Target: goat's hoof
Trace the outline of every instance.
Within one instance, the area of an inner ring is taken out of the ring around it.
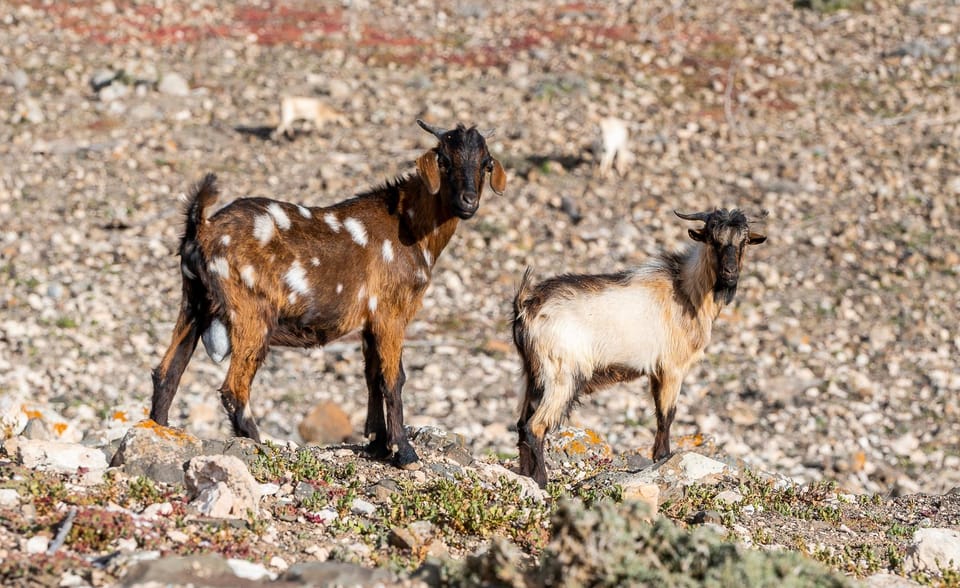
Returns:
[[[407,445],[399,447],[394,454],[392,461],[393,465],[398,468],[408,470],[416,470],[420,469],[421,465],[419,458],[412,446]]]
[[[390,456],[390,450],[384,442],[371,441],[365,448],[366,453],[373,459],[382,460]]]

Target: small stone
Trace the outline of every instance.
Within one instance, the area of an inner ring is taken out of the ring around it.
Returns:
[[[743,499],[743,496],[738,492],[734,490],[726,490],[716,494],[715,500],[726,505],[732,505],[740,503]]]
[[[20,501],[18,493],[16,489],[8,488],[0,488],[0,508],[16,508],[19,504]]]
[[[376,505],[359,498],[354,500],[351,506],[351,512],[358,515],[369,516],[375,513],[377,509]]]
[[[660,489],[657,484],[647,483],[639,483],[629,484],[621,486],[623,492],[622,496],[624,500],[638,501],[648,505],[652,514],[657,514],[659,507],[660,493]]]
[[[50,538],[42,535],[35,535],[26,541],[24,551],[28,554],[41,554],[46,552],[49,546]]]
[[[158,85],[158,91],[163,94],[175,96],[186,96],[190,94],[190,88],[185,78],[179,74],[174,72],[170,72],[163,75]]]
[[[166,534],[167,538],[176,543],[180,544],[184,543],[189,540],[189,536],[185,533],[176,529],[169,529]]]

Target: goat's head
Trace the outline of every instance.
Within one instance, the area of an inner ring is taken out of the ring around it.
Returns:
[[[701,221],[706,224],[700,229],[689,229],[688,233],[693,240],[703,243],[711,249],[716,263],[716,282],[714,286],[715,297],[729,305],[735,295],[742,265],[745,246],[763,243],[766,239],[765,235],[751,230],[749,223],[764,219],[768,213],[764,210],[756,219],[750,219],[739,209],[726,210],[721,208],[710,212],[702,212],[687,214],[674,211],[677,216],[684,220]]]
[[[498,194],[502,194],[506,184],[506,175],[500,163],[491,156],[483,136],[474,127],[466,128],[461,124],[449,131],[428,124],[418,119],[419,126],[436,137],[440,141],[438,146],[417,159],[418,173],[431,194],[437,194],[444,183],[448,188],[449,205],[454,215],[462,219],[470,219],[478,209],[485,176],[489,174],[490,187]]]

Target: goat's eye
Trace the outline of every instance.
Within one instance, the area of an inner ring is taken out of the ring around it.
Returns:
[[[493,168],[493,160],[488,158],[484,161],[483,165],[483,169],[487,172],[492,172]]]
[[[451,163],[449,158],[446,154],[442,152],[438,152],[438,157],[437,157],[439,165],[444,168],[449,168]]]

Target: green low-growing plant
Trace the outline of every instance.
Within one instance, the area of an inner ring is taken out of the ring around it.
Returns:
[[[496,534],[510,537],[518,543],[537,548],[545,538],[544,524],[550,512],[544,504],[522,496],[522,489],[519,483],[501,478],[494,484],[485,483],[472,473],[455,479],[438,478],[419,486],[402,483],[400,492],[391,496],[390,522],[395,525],[404,524],[418,520],[429,520],[449,538],[455,541],[461,541],[463,536],[486,537]]]

